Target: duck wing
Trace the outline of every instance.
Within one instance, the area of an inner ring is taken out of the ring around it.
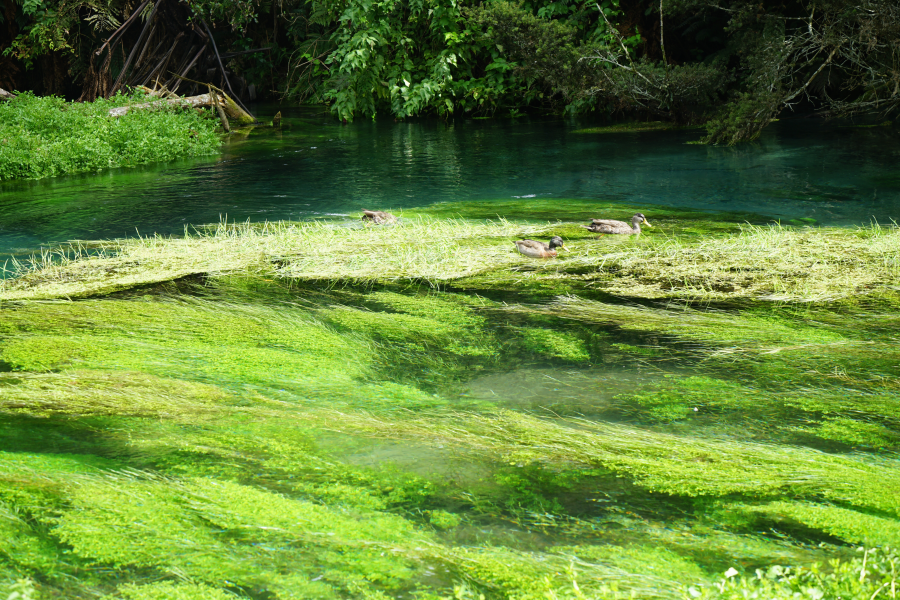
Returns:
[[[525,239],[527,240],[518,240],[514,242],[519,252],[524,255],[532,257],[546,257],[556,255],[556,252],[549,250],[549,245],[538,241]]]
[[[363,210],[363,220],[370,220],[377,224],[393,223],[397,221],[396,217],[390,213],[382,211],[377,211]]]
[[[586,227],[591,231],[598,233],[617,234],[626,234],[633,233],[633,228],[626,223],[618,220],[594,219],[593,218],[591,226]]]
[[[598,225],[616,227],[623,227],[632,228],[627,223],[620,221],[616,220],[598,219],[592,219],[592,225]]]

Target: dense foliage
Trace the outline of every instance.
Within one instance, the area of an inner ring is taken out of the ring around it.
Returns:
[[[216,129],[217,121],[207,118],[193,110],[175,109],[167,105],[141,110],[133,110],[120,117],[110,117],[110,108],[145,101],[141,95],[127,96],[119,95],[109,100],[99,100],[93,103],[72,103],[55,96],[39,97],[24,92],[15,99],[0,103],[0,181],[22,178],[31,179],[167,160],[183,157],[214,153],[220,144]]]
[[[652,116],[684,123],[709,123],[709,142],[728,143],[753,138],[783,110],[818,110],[830,116],[867,114],[892,115],[900,105],[900,10],[893,0],[721,0],[606,0],[602,3],[568,0],[522,2],[457,0],[242,0],[238,2],[160,0],[146,5],[144,18],[159,8],[163,27],[179,15],[193,32],[211,22],[221,49],[234,52],[264,46],[271,51],[231,55],[227,67],[263,89],[296,101],[327,102],[336,116],[346,120],[386,113],[398,118],[422,114],[515,114],[524,110],[596,110],[616,115]],[[90,53],[135,10],[125,1],[10,0],[0,18],[0,87],[29,87],[57,93],[81,84],[97,86]],[[113,78],[125,61],[125,49],[107,57]],[[139,27],[124,36],[130,49]],[[44,82],[36,80],[39,66]]]

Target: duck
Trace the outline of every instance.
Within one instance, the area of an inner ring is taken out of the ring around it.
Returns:
[[[640,226],[642,222],[649,227],[653,227],[642,213],[637,213],[631,218],[632,226],[630,226],[626,223],[618,220],[593,219],[591,225],[582,227],[596,233],[634,235],[642,233]]]
[[[363,210],[362,220],[367,223],[382,224],[392,224],[397,222],[398,218],[394,215],[388,212],[380,211]]]
[[[548,244],[538,241],[526,239],[527,240],[518,240],[514,242],[518,251],[523,255],[535,258],[548,258],[557,256],[557,252],[555,248],[560,247],[565,250],[569,250],[565,246],[562,238],[558,236],[553,236]]]

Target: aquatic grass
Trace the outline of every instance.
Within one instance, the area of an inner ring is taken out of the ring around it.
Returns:
[[[527,225],[505,221],[479,222],[421,217],[393,227],[356,228],[327,223],[220,224],[214,230],[172,238],[153,237],[93,243],[90,255],[79,245],[60,248],[29,265],[19,263],[11,266],[21,276],[0,282],[0,300],[71,298],[107,293],[198,274],[214,275],[253,272],[280,278],[310,281],[422,281],[435,285],[452,282],[456,285],[524,287],[535,284],[587,287],[625,296],[649,298],[720,299],[750,298],[771,301],[821,301],[873,293],[896,284],[900,267],[900,231],[878,226],[856,230],[824,229],[797,231],[782,227],[744,227],[740,234],[688,240],[670,236],[575,241],[571,251],[549,261],[534,261],[516,254],[511,241],[526,236],[547,236],[557,228],[553,224]]]
[[[40,574],[49,594],[121,598],[228,593],[241,597],[387,598],[417,593],[428,598],[671,598],[719,591],[710,573],[787,564],[800,568],[847,553],[843,544],[893,542],[900,513],[899,463],[887,444],[897,424],[896,322],[888,282],[837,303],[784,304],[763,294],[729,305],[648,302],[640,293],[614,300],[601,292],[615,273],[596,260],[611,253],[644,258],[672,243],[666,235],[606,241],[573,236],[573,252],[553,261],[531,261],[514,253],[511,238],[548,234],[560,225],[416,218],[395,227],[365,228],[339,223],[223,224],[179,239],[149,238],[72,246],[69,256],[49,256],[4,284],[0,323],[0,407],[6,416],[0,464],[0,528],[15,541],[15,559],[0,550],[0,570],[13,578]],[[553,375],[549,362],[574,373],[584,405],[625,412],[645,426],[592,419],[510,411],[463,399],[467,381],[484,373],[482,388],[539,368]],[[783,232],[787,244],[795,235],[853,236],[879,244],[868,232]],[[642,367],[626,388],[604,384],[624,367]],[[502,284],[479,298],[466,285],[477,278]],[[684,256],[715,239],[679,239]],[[441,259],[430,246],[457,245]],[[685,420],[664,412],[696,407]],[[168,272],[202,276],[173,283]],[[540,298],[530,294],[534,282],[548,286]],[[103,298],[83,298],[113,289],[127,292]],[[24,302],[27,294],[57,299]],[[383,257],[387,275],[374,275]],[[51,577],[41,565],[57,565]]]
[[[617,123],[612,125],[587,128],[572,131],[573,134],[595,134],[618,133],[658,131],[679,129],[683,128],[678,125],[670,122],[654,121],[648,121],[646,122],[635,122]]]
[[[701,572],[695,567],[678,579],[673,572],[653,575],[640,573],[634,561],[622,561],[615,553],[575,555],[572,548],[520,551],[507,548],[474,548],[446,545],[430,532],[401,517],[378,512],[326,506],[219,479],[163,477],[150,472],[133,470],[95,471],[74,475],[49,472],[42,477],[54,481],[65,500],[58,510],[39,518],[52,525],[51,534],[70,545],[71,561],[94,568],[115,567],[120,575],[134,580],[118,590],[126,596],[134,589],[190,588],[185,582],[158,582],[159,577],[177,577],[200,589],[234,588],[268,593],[274,598],[366,596],[362,590],[394,592],[410,589],[416,581],[430,582],[429,588],[439,593],[454,581],[464,580],[477,589],[523,598],[567,597],[574,588],[596,598],[624,598],[636,593],[648,598],[672,598],[683,579],[694,581]],[[45,465],[33,458],[0,456],[5,472],[16,471],[20,484],[28,488],[27,474]]]
[[[435,203],[421,207],[404,209],[403,216],[479,220],[491,220],[506,219],[516,222],[534,224],[552,222],[581,239],[595,239],[596,235],[585,230],[582,226],[594,218],[609,218],[627,221],[631,215],[640,212],[646,213],[653,224],[653,229],[649,230],[654,236],[663,233],[690,236],[701,232],[705,235],[716,235],[739,232],[741,223],[763,224],[771,220],[759,214],[735,212],[706,212],[678,207],[629,204],[595,199],[534,197],[536,198],[492,198],[474,201],[459,200]]]
[[[5,310],[0,330],[0,338],[13,337],[0,348],[0,359],[20,370],[45,371],[64,369],[93,369],[141,372],[164,378],[173,377],[241,389],[252,385],[313,391],[326,373],[329,386],[350,385],[353,379],[366,371],[372,350],[362,337],[338,334],[308,314],[294,310],[290,305],[279,307],[245,305],[182,298],[149,301],[93,300],[75,303],[32,304]],[[204,388],[186,388],[187,405],[194,405],[192,395]],[[161,399],[167,396],[164,386],[158,386]],[[136,377],[133,389],[141,387],[140,379]]]
[[[523,327],[516,330],[523,336],[525,348],[529,351],[560,359],[576,362],[586,362],[590,360],[591,356],[582,339],[573,334],[552,329],[535,327]]]
[[[29,264],[15,263],[10,267],[22,275],[15,279],[1,280],[0,300],[71,298],[102,294],[199,274],[224,274],[259,272],[274,277],[312,280],[387,281],[401,279],[415,279],[435,282],[448,281],[503,265],[520,265],[527,262],[513,250],[512,239],[546,230],[507,223],[470,223],[459,221],[422,220],[394,227],[353,228],[323,223],[268,223],[261,225],[221,223],[213,232],[187,233],[181,238],[150,237],[94,243],[92,255],[87,255],[80,245],[62,247]]]
[[[611,254],[604,257],[604,266],[616,275],[605,287],[609,292],[651,298],[681,297],[707,299],[749,297],[767,300],[816,302],[829,301],[853,295],[870,293],[874,288],[895,285],[900,278],[900,230],[894,225],[888,227],[874,224],[870,227],[853,230],[839,229],[795,229],[776,225],[762,226],[744,225],[738,235],[712,238],[694,243],[686,243],[675,236],[653,247],[627,253]]]
[[[606,468],[631,477],[639,485],[649,490],[680,496],[714,496],[742,494],[752,497],[771,497],[786,493],[814,498],[820,497],[900,516],[900,484],[895,475],[900,464],[890,460],[870,461],[861,455],[833,455],[807,448],[771,445],[755,442],[708,439],[669,434],[617,424],[590,421],[586,419],[544,419],[500,409],[492,414],[463,413],[418,415],[409,414],[405,419],[361,413],[336,415],[330,420],[336,430],[378,436],[386,435],[432,440],[477,452],[490,452],[506,463],[541,463]]]
[[[165,581],[140,585],[128,584],[120,586],[115,593],[103,597],[102,600],[159,600],[163,597],[167,600],[233,600],[237,597],[231,592],[199,583]]]
[[[202,419],[203,415],[220,412],[223,406],[239,402],[220,388],[189,381],[168,379],[134,371],[67,370],[63,373],[0,373],[0,412],[8,414],[23,414],[47,417],[58,414],[81,415],[153,416],[158,417]]]
[[[811,349],[818,346],[845,346],[863,343],[846,337],[846,330],[833,327],[812,327],[786,313],[771,311],[764,314],[751,310],[743,312],[696,308],[675,305],[665,308],[635,304],[601,302],[572,295],[558,297],[545,304],[520,304],[509,307],[511,311],[551,315],[584,322],[611,325],[624,330],[675,335],[694,342],[721,346],[716,351],[726,354],[736,353],[744,349],[750,349],[776,355],[792,347]]]
[[[750,515],[781,525],[794,523],[819,530],[850,543],[872,546],[882,546],[897,547],[900,542],[900,521],[833,505],[807,502],[776,501],[770,503],[754,505],[731,503],[725,505],[722,509]]]

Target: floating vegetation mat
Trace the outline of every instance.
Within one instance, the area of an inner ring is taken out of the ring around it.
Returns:
[[[362,228],[350,223],[222,225],[181,237],[76,243],[19,265],[0,291],[0,598],[101,598],[109,600],[348,598],[494,599],[896,598],[900,580],[900,397],[900,321],[897,274],[899,234],[894,228],[802,229],[696,220],[675,213],[651,218],[657,229],[639,238],[596,239],[573,223],[452,220],[419,214],[394,227]],[[537,262],[514,253],[512,239],[565,234],[571,253]]]

